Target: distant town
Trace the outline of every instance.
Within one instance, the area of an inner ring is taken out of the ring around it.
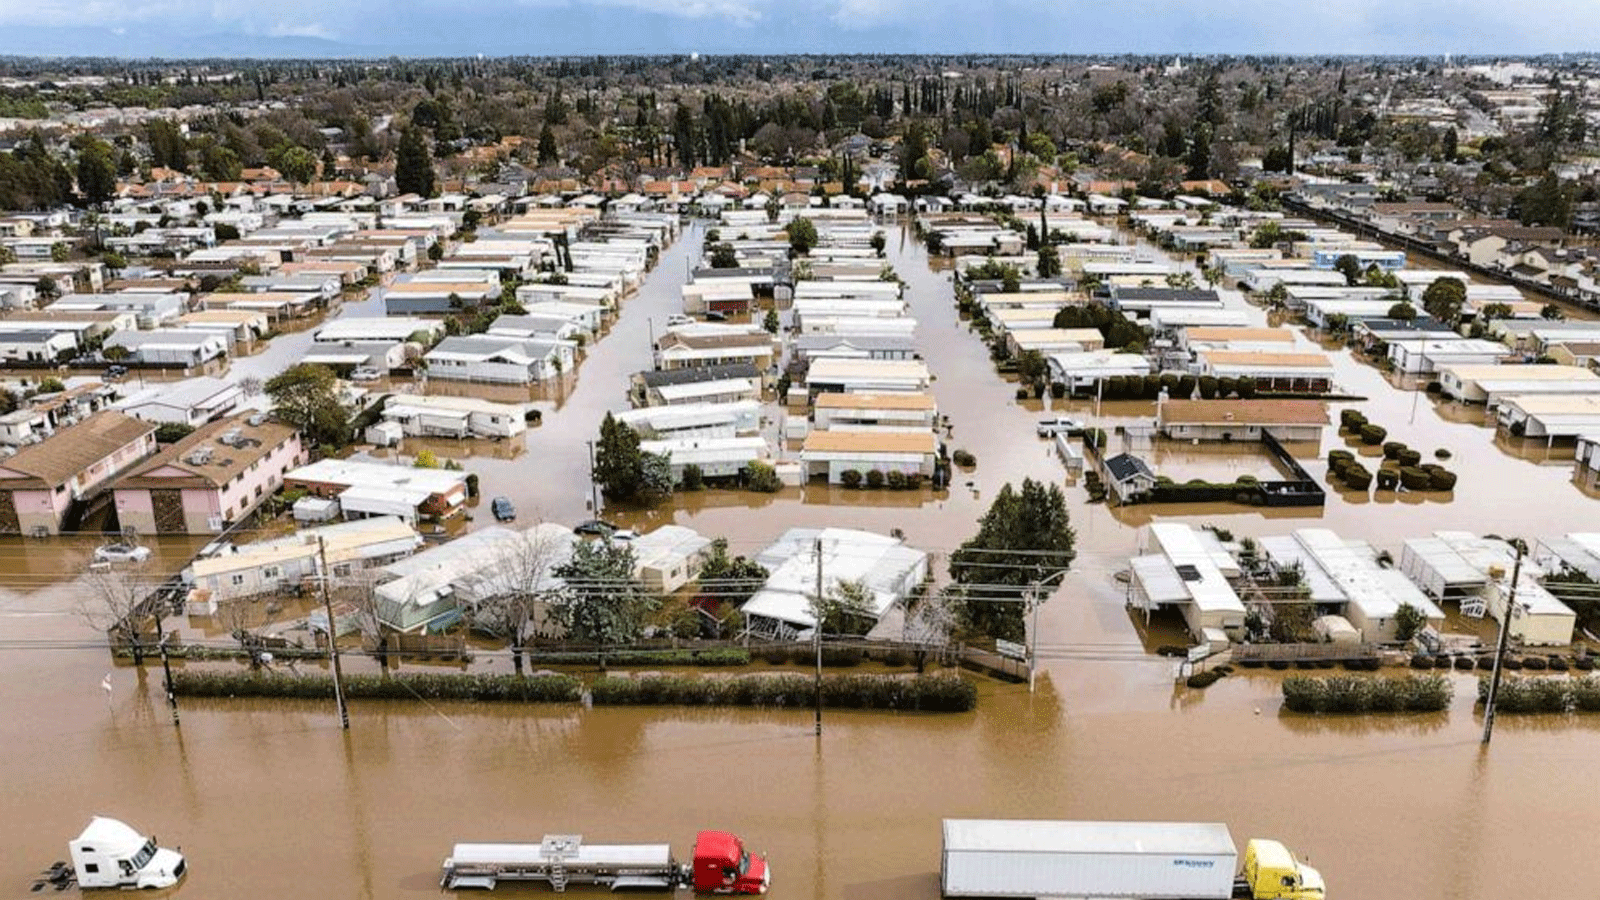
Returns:
[[[0,641],[0,652],[67,641],[116,706],[124,671],[150,672],[149,717],[336,701],[346,728],[384,700],[782,707],[842,707],[931,717],[1073,688],[1087,662],[1139,666],[1146,698],[1272,710],[1297,728],[1326,713],[1433,715],[1490,733],[1496,709],[1580,716],[1600,706],[1592,656],[1600,641],[1600,69],[1588,58],[674,57],[230,61],[0,60],[0,585],[47,619]],[[1276,843],[1249,842],[1249,867],[1271,857],[1307,900],[1322,899],[1321,875]],[[1352,847],[1315,847],[1328,880],[1384,891]],[[737,889],[753,893],[803,867],[775,854]],[[1292,828],[1297,853],[1324,842],[1303,820]],[[476,871],[458,858],[446,876],[470,887]]]

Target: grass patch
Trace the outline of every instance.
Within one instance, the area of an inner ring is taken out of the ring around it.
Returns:
[[[599,678],[590,685],[594,705],[671,705],[773,707],[805,707],[814,703],[815,678],[799,674],[779,673],[726,678],[703,678],[691,676],[611,677]],[[822,679],[822,705],[833,708],[908,710],[952,712],[969,711],[976,707],[977,693],[974,684],[955,675],[923,675],[907,677],[884,675],[828,675]]]

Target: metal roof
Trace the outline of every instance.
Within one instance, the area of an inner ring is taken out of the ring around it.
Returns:
[[[1235,857],[1236,851],[1227,826],[1220,823],[1158,822],[1134,822],[947,819],[943,822],[945,852],[1074,853],[1091,854],[1165,853],[1189,856],[1204,855]]]

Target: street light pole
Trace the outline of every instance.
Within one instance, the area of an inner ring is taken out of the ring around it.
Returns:
[[[822,542],[820,537],[814,540],[814,550],[816,557],[816,569],[815,584],[817,613],[814,618],[815,674],[814,690],[815,698],[815,735],[820,738],[822,731],[822,647],[823,611],[824,602],[823,593],[823,575]]]
[[[1507,650],[1508,640],[1512,619],[1516,613],[1516,594],[1523,554],[1521,544],[1517,543],[1516,554],[1507,601],[1501,619],[1493,668],[1488,692],[1486,697],[1484,731],[1481,742],[1486,745],[1491,741],[1495,715],[1495,709],[1503,662]]]

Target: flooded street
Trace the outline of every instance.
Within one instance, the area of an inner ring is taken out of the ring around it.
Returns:
[[[16,539],[0,546],[0,565],[19,588],[0,592],[0,762],[10,814],[0,820],[0,886],[18,896],[94,813],[119,817],[184,849],[192,871],[174,897],[436,897],[439,864],[457,840],[536,841],[545,833],[581,833],[591,840],[669,842],[683,855],[700,827],[734,830],[771,858],[775,899],[930,900],[937,897],[941,817],[1012,817],[1226,821],[1237,839],[1281,838],[1323,871],[1335,900],[1568,896],[1600,871],[1585,850],[1600,817],[1590,774],[1600,749],[1600,717],[1500,717],[1493,747],[1481,749],[1471,676],[1450,675],[1458,694],[1449,714],[1317,719],[1282,712],[1276,673],[1242,672],[1202,692],[1174,686],[1175,662],[1150,655],[1112,576],[1137,548],[1137,527],[1157,517],[1223,525],[1246,537],[1316,524],[1396,550],[1403,539],[1446,528],[1532,537],[1594,527],[1597,502],[1572,484],[1571,463],[1497,443],[1477,411],[1392,388],[1382,374],[1339,349],[1333,353],[1339,389],[1369,399],[1352,404],[1425,454],[1445,446],[1461,482],[1452,494],[1351,496],[1332,489],[1325,509],[1260,510],[1225,504],[1107,509],[1066,485],[1080,552],[1072,574],[1039,616],[1044,673],[1037,692],[982,680],[976,713],[932,716],[829,712],[819,741],[808,710],[736,711],[356,702],[345,733],[330,702],[184,701],[178,729],[159,696],[160,669],[114,668],[110,697],[99,686],[110,665],[101,637],[70,611],[82,587],[66,580],[73,562]],[[794,524],[903,529],[909,543],[943,556],[967,538],[1000,485],[1027,476],[1065,483],[1063,467],[1032,431],[1039,404],[1019,405],[955,310],[947,274],[933,270],[907,230],[891,225],[888,260],[905,280],[937,400],[956,428],[949,444],[979,458],[947,493],[850,491],[816,484],[771,495],[716,490],[689,494],[654,512],[605,510],[605,517],[634,525],[677,521],[752,554]],[[680,305],[678,286],[701,237],[689,228],[581,365],[559,402],[539,401],[545,419],[514,447],[465,460],[483,479],[483,495],[508,494],[524,515],[571,523],[588,516],[588,446],[606,409],[624,409],[626,376],[648,363],[649,338]],[[1264,457],[1221,457],[1203,448],[1163,447],[1156,467],[1181,480],[1271,471]],[[1154,404],[1089,402],[1068,403],[1104,427],[1151,419]],[[1347,445],[1330,423],[1306,467],[1320,479],[1326,450]],[[295,351],[283,338],[248,363]],[[547,888],[500,888],[514,897],[546,896]],[[1229,305],[1267,317],[1230,292]]]

